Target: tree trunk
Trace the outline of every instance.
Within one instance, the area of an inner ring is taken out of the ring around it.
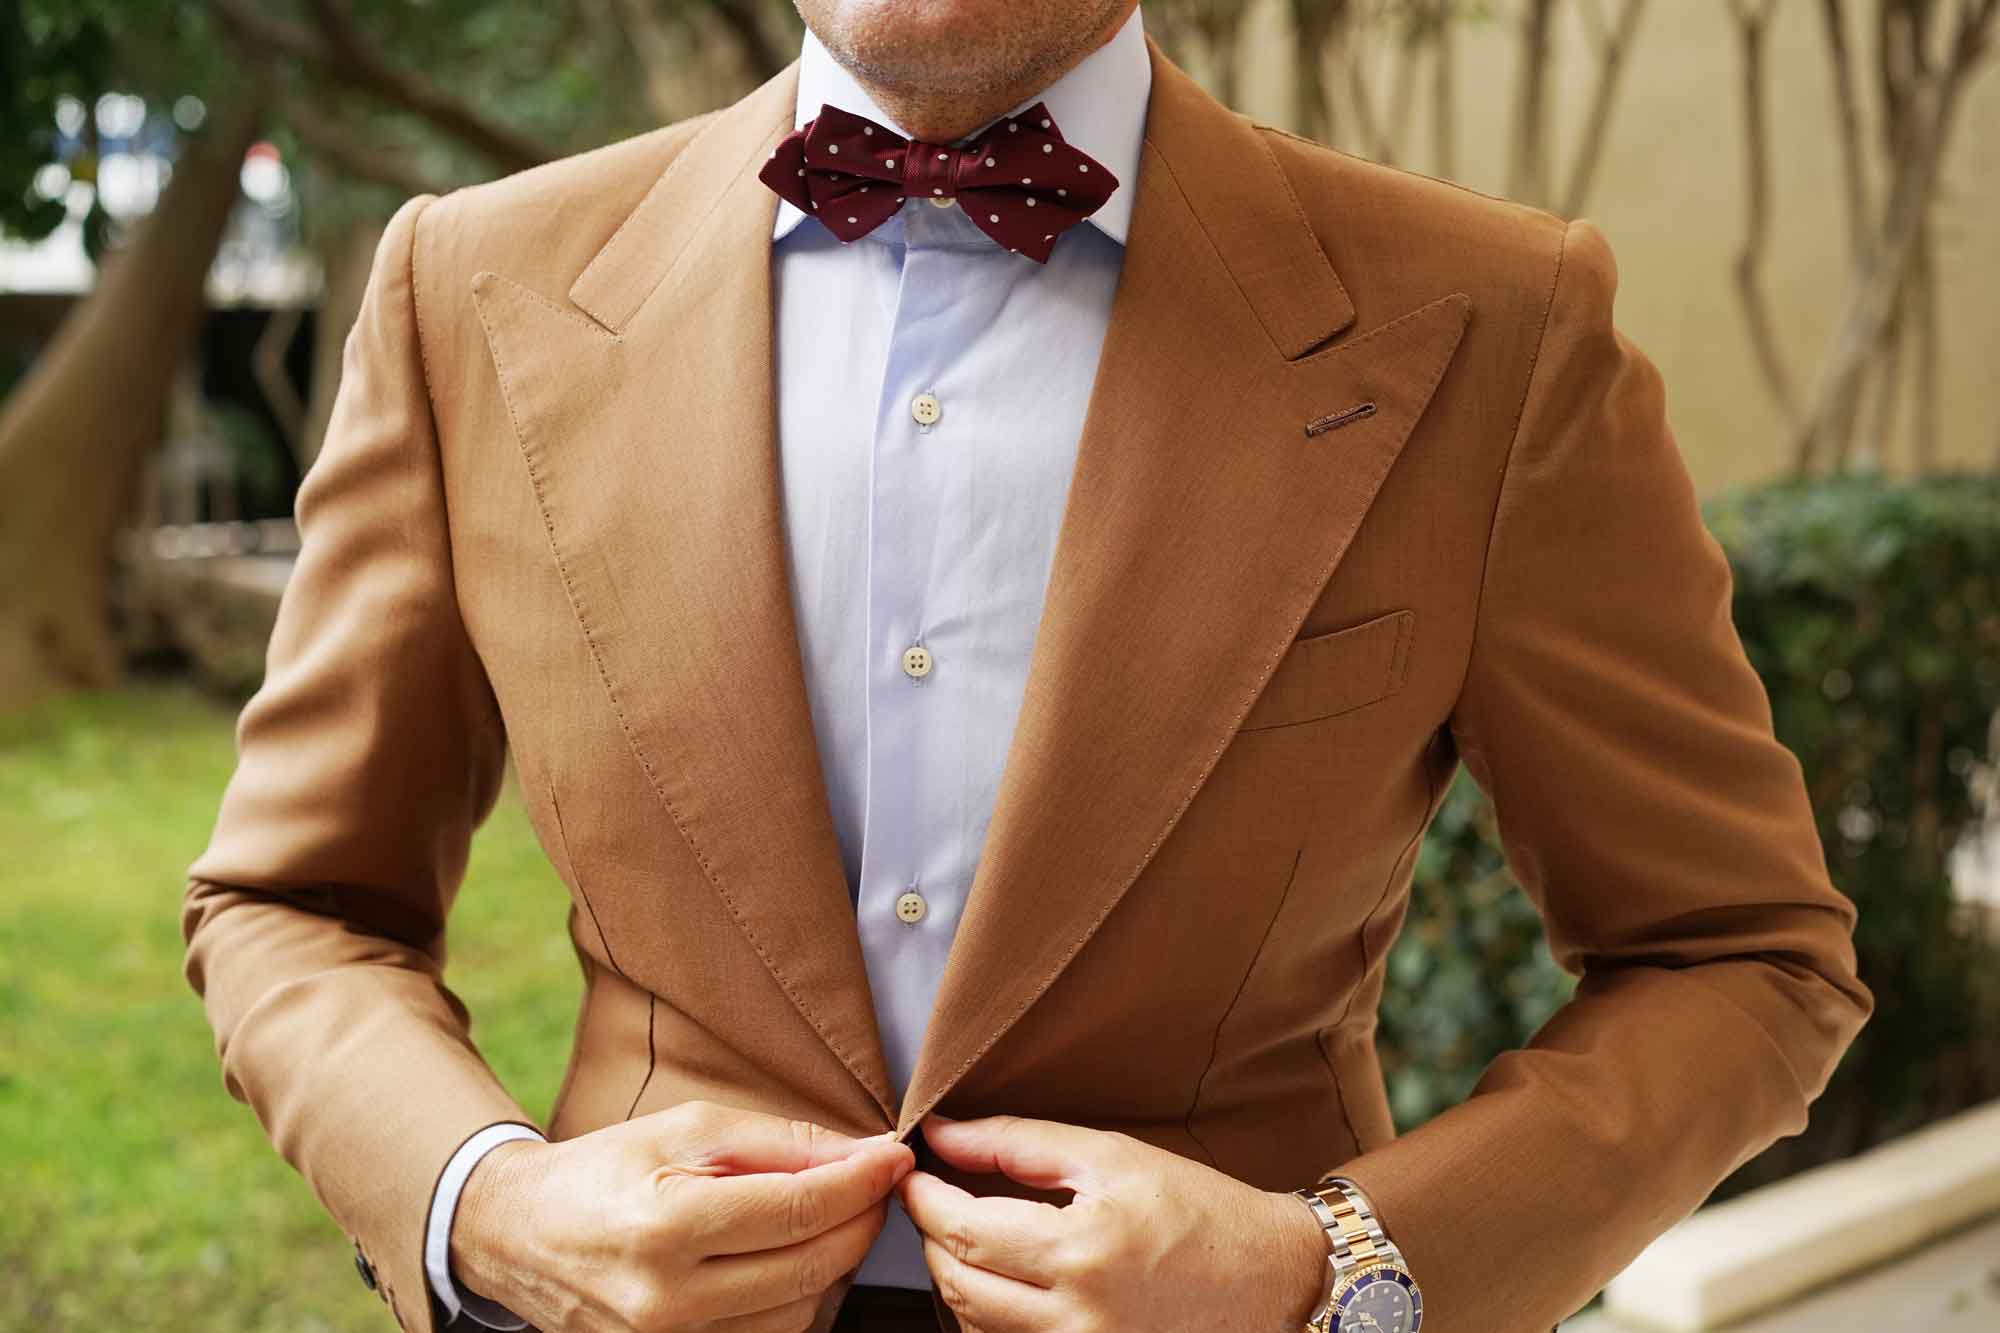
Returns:
[[[1614,30],[1603,36],[1598,53],[1599,71],[1588,114],[1584,121],[1584,139],[1577,152],[1563,199],[1562,216],[1573,218],[1585,212],[1607,140],[1623,75],[1646,8],[1646,0],[1625,0]]]
[[[383,235],[383,224],[371,218],[352,222],[321,254],[325,270],[324,296],[315,320],[311,380],[300,452],[295,461],[301,476],[309,468],[319,452],[340,380],[345,342],[359,312],[372,259]]]
[[[1552,39],[1555,0],[1528,0],[1521,22],[1513,132],[1507,194],[1518,200],[1539,206],[1547,202],[1549,195],[1549,119],[1548,96],[1552,75],[1553,48]]]
[[[1456,179],[1457,73],[1455,16],[1449,0],[1437,0],[1435,18],[1436,26],[1432,73],[1432,170],[1437,176],[1449,180]]]
[[[1869,360],[1876,351],[1902,291],[1910,260],[1926,221],[1943,152],[1947,144],[1960,85],[1959,70],[1920,85],[1905,113],[1904,134],[1878,240],[1851,286],[1829,358],[1821,370],[1800,435],[1798,455],[1806,463],[1841,458],[1854,429],[1862,380]]]
[[[137,479],[159,439],[173,373],[191,348],[203,315],[205,280],[239,190],[240,163],[262,126],[264,99],[255,93],[235,105],[216,109],[209,127],[179,160],[154,212],[137,226],[127,245],[105,263],[94,289],[67,317],[29,373],[0,409],[0,589],[0,712],[18,710],[51,688],[103,688],[118,681],[123,665],[109,621],[107,584],[116,534],[131,510]]]
[[[1334,134],[1329,88],[1325,75],[1328,51],[1336,25],[1345,22],[1346,0],[1294,0],[1290,7],[1293,27],[1294,90],[1293,123],[1290,128],[1308,138],[1331,145]]]

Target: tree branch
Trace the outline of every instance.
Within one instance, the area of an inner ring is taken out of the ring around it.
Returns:
[[[488,156],[507,169],[520,169],[549,160],[557,153],[530,137],[487,118],[472,106],[415,73],[393,65],[366,41],[338,0],[304,0],[335,57],[351,72],[350,81],[369,87],[386,100],[430,121],[447,133]]]
[[[1454,18],[1450,0],[1435,0],[1437,26],[1432,70],[1433,170],[1441,178],[1452,179],[1456,177],[1456,96],[1457,70]]]
[[[1912,453],[1913,471],[1926,475],[1937,468],[1940,439],[1939,416],[1939,370],[1941,339],[1935,249],[1930,221],[1927,216],[1915,244],[1905,294],[1916,335],[1915,396],[1915,437]]]
[[[679,90],[684,82],[681,65],[684,52],[650,0],[608,0],[608,6],[617,20],[642,69],[645,94],[654,115],[664,123],[680,118]]]
[[[1365,23],[1355,23],[1348,31],[1342,54],[1346,65],[1346,78],[1355,136],[1364,153],[1380,154],[1386,142],[1386,133],[1376,107],[1366,70],[1367,46]]]
[[[1960,9],[1961,22],[1942,69],[1927,69],[1924,55],[1918,53],[1920,15],[1906,14],[1909,40],[1899,54],[1910,82],[1901,97],[1900,125],[1892,152],[1893,172],[1881,223],[1867,263],[1856,272],[1830,356],[1817,380],[1798,446],[1801,457],[1840,456],[1854,428],[1860,390],[1869,357],[1879,346],[1908,277],[1912,256],[1927,224],[1944,153],[1967,80],[1983,54],[1996,13],[1996,0],[1979,0]]]
[[[1646,6],[1646,0],[1625,0],[1615,28],[1602,36],[1598,49],[1600,68],[1586,125],[1585,138],[1578,151],[1564,196],[1563,216],[1574,217],[1582,213],[1600,163],[1628,55]]]
[[[1770,227],[1771,169],[1769,147],[1765,51],[1766,29],[1777,0],[1731,0],[1730,7],[1738,28],[1742,65],[1747,208],[1744,239],[1734,268],[1739,301],[1756,360],[1769,393],[1789,427],[1796,428],[1800,412],[1791,377],[1782,355],[1759,278]],[[1795,463],[1802,471],[1806,464],[1802,458]]]
[[[792,54],[775,43],[763,21],[757,0],[709,0],[709,6],[733,35],[751,68],[752,77],[761,82],[769,78],[790,63]]]
[[[1837,118],[1839,126],[1852,258],[1857,263],[1865,261],[1868,242],[1868,221],[1871,211],[1864,162],[1858,100],[1854,83],[1851,52],[1847,36],[1844,0],[1822,0],[1821,10],[1829,63],[1832,69]]]
[[[1549,66],[1552,59],[1551,32],[1555,0],[1528,0],[1522,19],[1520,54],[1508,195],[1531,204],[1545,203],[1549,193],[1547,159]]]
[[[302,101],[286,108],[286,121],[307,151],[348,176],[388,187],[406,196],[447,193],[457,183],[433,176],[410,163],[405,154],[384,150],[355,137],[338,128],[338,119],[317,103]]]
[[[333,0],[307,0],[321,26],[320,34],[271,16],[243,0],[207,0],[222,26],[250,45],[295,59],[303,66],[334,81],[351,86],[423,118],[440,131],[493,159],[503,169],[512,170],[536,164],[557,155],[551,148],[484,117],[472,107],[415,74],[395,68],[362,42]]]

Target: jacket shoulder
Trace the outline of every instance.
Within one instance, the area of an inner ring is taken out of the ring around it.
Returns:
[[[1349,291],[1363,326],[1392,318],[1443,294],[1463,290],[1478,308],[1545,312],[1564,247],[1566,221],[1548,211],[1410,170],[1381,164],[1259,122],[1258,127],[1291,187],[1308,224]]]
[[[539,290],[561,294],[621,225],[685,147],[717,113],[711,111],[435,197],[418,220],[419,262],[432,278],[458,279],[460,286],[481,270],[496,270]]]

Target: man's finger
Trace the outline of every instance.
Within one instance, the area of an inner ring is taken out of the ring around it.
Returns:
[[[1055,1292],[965,1263],[950,1253],[946,1247],[926,1236],[923,1241],[924,1259],[939,1294],[958,1316],[962,1325],[989,1333],[1036,1333],[1065,1326],[1064,1301]]]
[[[843,1223],[885,1198],[898,1179],[915,1163],[909,1146],[890,1139],[868,1140],[850,1155],[799,1170],[725,1175],[684,1183],[698,1190],[700,1205],[691,1240],[696,1252],[704,1255],[737,1254],[791,1246]]]
[[[687,1103],[656,1114],[657,1127],[665,1142],[668,1164],[692,1174],[724,1174],[759,1171],[799,1171],[852,1154],[865,1141],[812,1122],[700,1101]]]
[[[887,1210],[885,1203],[865,1210],[797,1244],[749,1253],[722,1254],[702,1260],[684,1281],[688,1297],[700,1308],[737,1314],[787,1306],[809,1296],[815,1301],[846,1274],[858,1268],[881,1229]]]
[[[1053,1121],[1002,1115],[959,1121],[944,1120],[932,1114],[922,1122],[925,1140],[938,1157],[954,1167],[975,1172],[1001,1173],[1018,1182],[1042,1188],[1059,1188],[1080,1192],[1115,1150],[1118,1140],[1103,1132]]]
[[[1063,1210],[1051,1204],[1005,1196],[978,1197],[928,1172],[913,1169],[897,1185],[900,1200],[919,1231],[967,1264],[1041,1287],[1054,1286],[1061,1276],[1058,1248],[1065,1237]]]

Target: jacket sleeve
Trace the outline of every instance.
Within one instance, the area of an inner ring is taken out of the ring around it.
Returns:
[[[1583,1306],[1657,1235],[1694,1210],[1726,1175],[1777,1139],[1800,1131],[1843,1052],[1874,1008],[1851,944],[1857,909],[1830,881],[1798,761],[1773,735],[1769,702],[1733,627],[1731,569],[1701,519],[1692,482],[1666,422],[1661,376],[1612,323],[1616,264],[1599,230],[1580,220],[1568,224],[1546,324],[1496,505],[1469,666],[1449,724],[1464,763],[1494,804],[1506,860],[1542,916],[1555,960],[1580,980],[1573,995],[1523,1047],[1494,1059],[1463,1103],[1338,1167],[1371,1197],[1424,1293],[1426,1333],[1543,1333]]]
[[[494,806],[504,773],[505,741],[497,704],[457,612],[439,455],[419,342],[415,244],[427,194],[396,211],[375,254],[357,321],[344,344],[343,376],[322,447],[295,498],[302,548],[280,604],[261,687],[243,708],[235,728],[238,758],[207,847],[188,869],[183,915],[187,978],[206,1003],[228,1091],[253,1109],[268,1135],[355,1244],[360,1265],[406,1329],[430,1331],[436,1323],[424,1270],[424,1230],[433,1184],[456,1148],[484,1125],[528,1119],[472,1045],[465,1006],[442,983],[444,921],[465,869],[472,833]]]

